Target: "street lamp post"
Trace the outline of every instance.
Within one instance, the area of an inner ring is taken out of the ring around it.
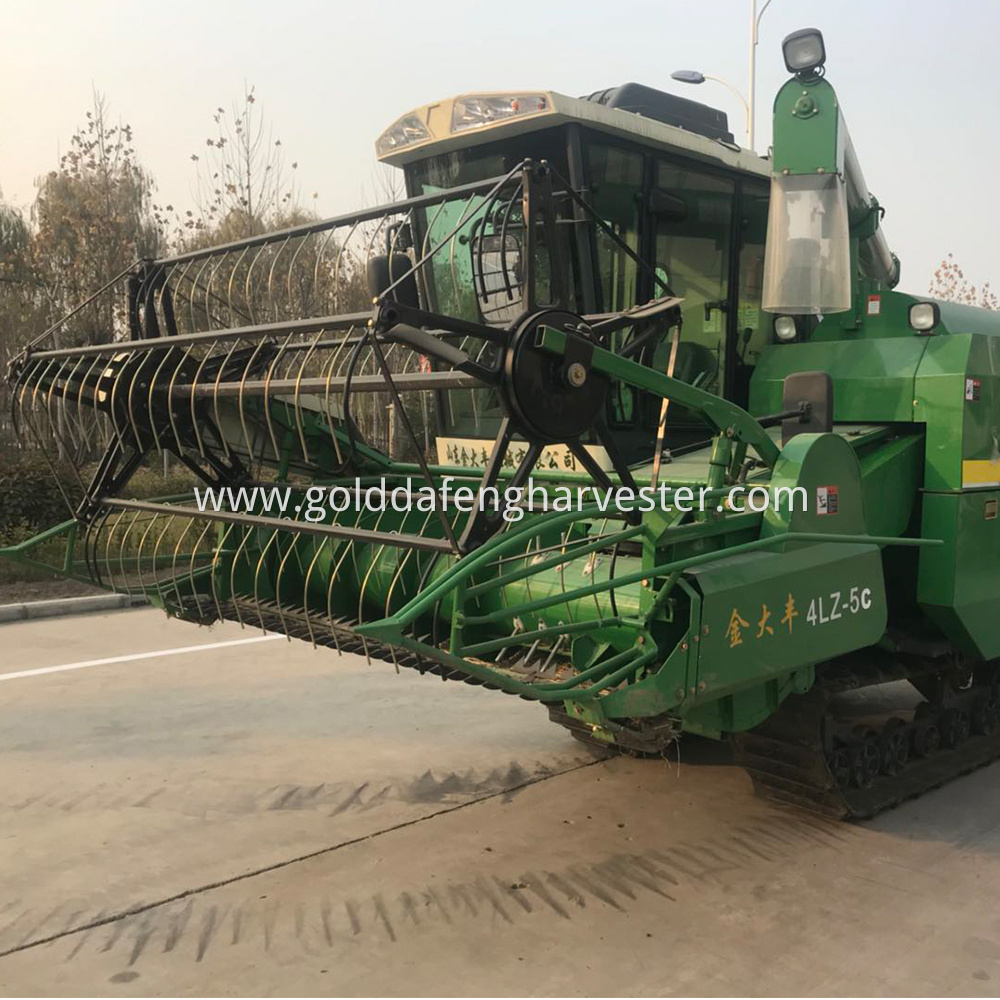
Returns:
[[[748,126],[747,130],[750,149],[755,149],[755,89],[756,67],[756,50],[759,39],[759,29],[760,21],[772,0],[765,0],[759,12],[757,10],[757,0],[751,0],[751,37],[749,83],[748,112]]]
[[[746,131],[749,149],[755,149],[755,88],[756,66],[756,49],[759,39],[759,29],[760,21],[772,0],[765,0],[758,12],[757,0],[751,0],[751,37],[749,75],[749,97],[745,98],[738,90],[726,81],[718,77],[691,70],[680,70],[671,74],[673,79],[687,84],[700,84],[708,80],[722,84],[741,101],[746,111]]]

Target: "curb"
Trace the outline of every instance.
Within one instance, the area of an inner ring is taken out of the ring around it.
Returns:
[[[99,594],[90,596],[57,599],[0,605],[0,624],[19,621],[61,617],[122,609],[146,605],[148,601],[143,597],[120,594]]]

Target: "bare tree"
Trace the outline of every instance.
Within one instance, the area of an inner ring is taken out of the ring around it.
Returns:
[[[935,298],[992,310],[1000,310],[1000,296],[993,291],[989,282],[978,286],[969,281],[961,267],[955,262],[953,254],[949,253],[941,262],[935,271],[928,290],[929,294]]]
[[[212,116],[215,127],[204,143],[205,152],[190,154],[196,168],[194,207],[181,215],[174,213],[176,243],[187,249],[236,240],[306,221],[314,216],[301,207],[295,180],[297,161],[286,164],[281,139],[274,137],[272,126],[264,115],[252,87],[246,88],[241,102],[235,102],[230,112],[220,105]],[[160,210],[165,219],[173,210],[171,205]]]
[[[61,157],[59,167],[40,179],[32,216],[35,229],[31,243],[32,270],[47,295],[53,319],[66,312],[139,258],[156,256],[163,246],[163,235],[151,201],[154,186],[151,176],[140,166],[134,147],[131,127],[125,123],[111,124],[104,96],[94,92],[92,109],[86,113],[86,123],[71,136],[69,150]],[[79,344],[107,337],[120,318],[95,308],[68,335]]]

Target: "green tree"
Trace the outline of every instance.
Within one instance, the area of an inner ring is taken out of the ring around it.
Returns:
[[[28,223],[21,212],[11,206],[0,203],[0,452],[14,443],[13,429],[10,422],[10,387],[4,375],[11,360],[23,346],[42,332],[47,324],[48,302],[33,267],[33,236]]]
[[[12,206],[0,202],[0,362],[8,359],[14,352],[43,329],[47,316],[47,305],[42,283],[35,272],[33,235],[28,222],[20,211]]]

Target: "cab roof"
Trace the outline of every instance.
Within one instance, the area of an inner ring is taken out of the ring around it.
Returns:
[[[509,91],[465,94],[416,108],[401,117],[381,134],[376,145],[376,154],[381,162],[402,166],[420,159],[559,125],[574,122],[595,130],[629,139],[643,145],[674,151],[740,171],[766,177],[770,175],[770,161],[754,152],[636,112],[607,106],[592,98],[574,98],[552,91]],[[464,108],[469,102],[504,100],[521,103],[529,110],[453,130],[452,124],[457,105]],[[418,135],[393,147],[389,137],[405,128]]]

